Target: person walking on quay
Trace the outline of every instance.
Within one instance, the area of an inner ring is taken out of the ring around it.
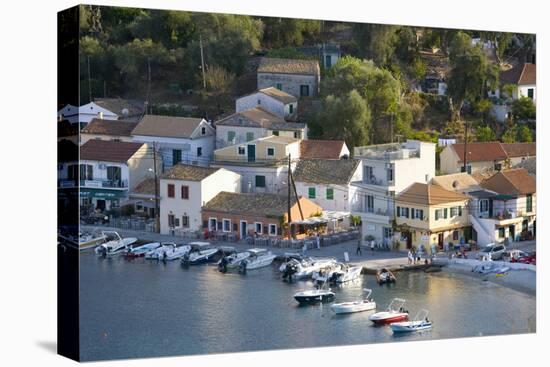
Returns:
[[[407,258],[408,256],[408,264],[411,265],[413,261],[413,255],[410,249],[408,252]]]
[[[356,256],[357,255],[362,255],[362,240],[360,237],[357,242]]]
[[[320,234],[321,233],[317,232],[316,237],[316,243],[317,249],[321,250],[320,249]]]
[[[371,253],[375,252],[374,251],[374,240],[372,240],[370,241],[370,245]]]

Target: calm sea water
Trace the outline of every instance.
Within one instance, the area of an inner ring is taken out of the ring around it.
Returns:
[[[360,280],[350,285],[334,288],[337,303],[362,298],[362,287],[371,288],[379,309],[384,309],[394,296],[407,299],[406,307],[413,317],[420,308],[428,309],[434,325],[431,331],[397,337],[393,335],[389,327],[374,327],[368,319],[371,311],[347,315],[334,315],[329,304],[299,307],[293,298],[295,291],[311,288],[312,282],[299,281],[289,284],[282,281],[276,266],[252,271],[245,275],[219,273],[214,265],[203,265],[184,268],[177,262],[165,263],[140,259],[129,261],[122,258],[106,259],[97,258],[93,253],[82,253],[81,258],[81,355],[83,360],[93,360],[215,353],[328,346],[478,336],[533,332],[535,321],[535,298],[494,284],[459,275],[440,273],[407,272],[399,273],[397,285],[378,287],[373,275],[366,275]]]

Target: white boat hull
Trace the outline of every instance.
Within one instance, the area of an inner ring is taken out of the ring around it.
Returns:
[[[376,303],[367,301],[355,301],[353,302],[349,302],[339,303],[331,305],[331,309],[334,313],[339,314],[343,314],[359,312],[368,311],[376,309]]]
[[[432,328],[432,323],[428,321],[429,322],[423,321],[406,321],[402,322],[397,322],[390,324],[390,327],[394,333],[407,332],[415,332],[420,331],[427,330]]]

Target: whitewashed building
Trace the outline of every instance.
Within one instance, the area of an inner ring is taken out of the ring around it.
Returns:
[[[215,129],[206,120],[199,118],[176,117],[170,116],[146,115],[137,125],[132,132],[132,136],[134,141],[154,144],[161,155],[164,169],[169,168],[178,163],[206,166],[210,163],[214,149]]]
[[[307,139],[307,125],[303,123],[293,122],[287,122],[282,118],[266,110],[262,107],[254,107],[233,114],[216,122],[215,121],[216,133],[216,148],[218,149],[233,145],[245,144],[254,140],[274,135],[296,139]]]
[[[131,142],[123,142],[99,140],[91,140],[80,147],[80,160],[66,163],[61,167],[59,187],[63,188],[72,187],[79,187],[80,201],[81,206],[90,207],[95,210],[103,211],[118,207],[121,201],[128,198],[128,192],[145,179],[151,176],[154,168],[153,162],[147,144]]]
[[[162,234],[173,234],[179,231],[196,231],[201,229],[203,225],[201,218],[201,208],[220,192],[241,192],[241,179],[240,175],[222,168],[211,168],[181,164],[177,164],[165,172],[160,178],[160,229]]]
[[[58,111],[58,120],[66,120],[73,124],[80,124],[80,126],[84,126],[88,124],[91,120],[96,118],[100,119],[111,120],[116,120],[120,117],[117,114],[102,107],[93,102],[77,107],[69,104],[64,107]]]
[[[353,214],[361,216],[362,228],[363,237],[372,236],[378,241],[393,238],[392,220],[394,216],[395,196],[414,183],[428,183],[435,175],[435,152],[436,144],[412,140],[402,143],[395,143],[358,147],[354,147],[354,158],[361,159],[362,179],[351,183],[357,187],[356,198],[352,199],[353,204],[352,209]]]
[[[361,161],[353,159],[301,159],[297,164],[293,174],[298,195],[307,198],[326,210],[345,212],[350,213],[355,200],[359,200],[356,194],[358,187],[350,184],[355,181],[361,181],[362,177],[362,172]]]
[[[298,101],[296,97],[273,87],[263,88],[250,94],[240,97],[236,101],[236,113],[257,107],[260,107],[269,112],[287,121],[294,121],[297,115]]]

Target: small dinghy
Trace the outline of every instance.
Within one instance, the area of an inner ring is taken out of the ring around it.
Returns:
[[[331,309],[334,313],[339,314],[345,314],[366,311],[372,310],[376,309],[376,303],[370,297],[372,290],[370,289],[363,289],[363,291],[367,293],[364,299],[356,301],[338,303],[331,305]]]
[[[427,330],[432,328],[432,322],[428,318],[428,311],[422,308],[417,314],[414,319],[414,321],[410,321],[396,322],[390,324],[390,327],[394,333],[413,332]]]
[[[335,294],[329,289],[324,289],[324,285],[319,287],[311,290],[300,291],[295,293],[294,297],[297,302],[301,305],[310,305],[320,303],[331,302],[334,300]]]
[[[403,305],[404,305],[406,301],[400,298],[394,298],[390,303],[385,311],[378,312],[370,316],[368,319],[377,325],[389,324],[395,322],[408,320],[409,315],[408,311],[403,309]]]
[[[396,279],[395,275],[389,270],[385,268],[382,268],[382,269],[378,271],[376,275],[377,281],[379,285],[390,283],[395,283]]]

